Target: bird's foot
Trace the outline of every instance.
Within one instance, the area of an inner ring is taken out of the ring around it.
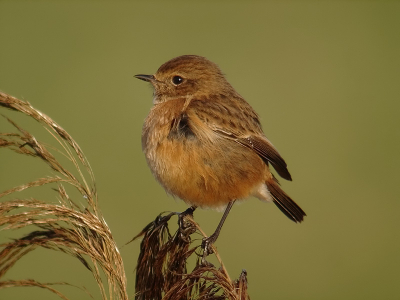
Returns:
[[[178,224],[180,232],[180,236],[182,240],[188,243],[190,243],[190,235],[195,232],[196,229],[191,221],[187,219],[187,216],[193,217],[193,213],[196,208],[192,206],[193,207],[190,207],[186,210],[178,215]]]
[[[201,246],[203,250],[202,263],[204,265],[213,266],[210,262],[206,261],[206,257],[209,255],[214,253],[213,246],[218,237],[218,234],[215,233],[210,236],[203,239],[202,242]]]

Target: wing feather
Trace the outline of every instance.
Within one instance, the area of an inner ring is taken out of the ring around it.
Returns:
[[[278,173],[281,177],[287,180],[292,180],[291,176],[287,168],[287,165],[285,161],[280,155],[274,146],[265,137],[253,136],[247,137],[240,137],[235,140],[242,145],[252,149],[263,159],[265,163],[271,163],[274,168]]]
[[[258,115],[247,102],[240,97],[236,96],[228,97],[221,95],[209,95],[207,99],[192,100],[187,109],[196,115],[199,120],[219,136],[233,140],[239,144],[252,150],[260,156],[266,164],[270,163],[275,169],[281,177],[288,180],[292,180],[285,161],[280,155],[276,149],[272,144],[265,136],[262,130]]]

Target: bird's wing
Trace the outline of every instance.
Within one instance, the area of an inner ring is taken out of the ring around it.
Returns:
[[[218,135],[224,138],[233,140],[239,144],[252,150],[260,156],[266,164],[271,163],[281,177],[288,180],[292,180],[286,163],[272,144],[265,136],[262,131],[258,116],[249,104],[239,97],[234,99],[217,95],[218,99],[210,98],[206,100],[192,100],[188,108],[190,112],[195,114],[200,121]]]

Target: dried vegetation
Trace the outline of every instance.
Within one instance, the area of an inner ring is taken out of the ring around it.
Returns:
[[[32,134],[7,118],[15,128],[15,132],[0,132],[0,148],[6,148],[19,154],[39,158],[51,168],[52,175],[0,192],[0,231],[27,228],[29,233],[0,245],[0,296],[3,288],[12,287],[33,286],[45,289],[56,294],[62,299],[69,299],[53,287],[59,285],[70,285],[64,282],[42,283],[29,279],[21,279],[17,280],[5,279],[6,273],[25,255],[40,247],[62,252],[78,259],[86,269],[90,271],[97,283],[103,299],[128,299],[123,261],[111,232],[104,219],[98,206],[98,201],[93,172],[81,149],[68,133],[49,117],[35,109],[27,102],[15,98],[0,92],[0,107],[20,112],[40,122],[59,144],[58,150],[39,142]],[[198,244],[200,239],[192,239],[193,234],[204,238],[204,233],[190,215],[178,216],[178,230],[171,234],[167,223],[178,215],[175,213],[160,215],[142,230],[134,239],[141,237],[140,253],[136,270],[136,293],[131,298],[143,300],[148,299],[233,299],[241,300],[248,299],[246,274],[244,270],[238,279],[232,282],[215,248],[214,253],[220,265],[219,269],[209,263],[201,263],[202,249]],[[17,198],[17,192],[45,185],[56,186],[57,196],[54,202],[50,203],[33,198],[21,199]],[[61,153],[71,162],[72,170],[68,168],[57,159],[56,153]],[[77,190],[81,196],[78,201],[69,196],[68,192],[71,188]],[[187,269],[187,261],[191,256],[195,261],[195,267],[190,273]],[[82,287],[82,294],[88,293]],[[1,155],[5,155],[3,149]]]

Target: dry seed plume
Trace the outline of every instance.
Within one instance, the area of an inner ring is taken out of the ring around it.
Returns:
[[[143,236],[136,272],[136,300],[154,299],[173,300],[177,299],[216,300],[246,300],[250,299],[247,293],[247,273],[243,270],[238,280],[232,281],[215,247],[213,247],[213,251],[220,265],[219,269],[209,263],[205,264],[201,263],[204,250],[200,246],[202,238],[207,237],[190,215],[179,216],[179,227],[175,233],[171,235],[168,224],[171,218],[178,213],[160,214],[153,222],[147,225],[133,240]],[[187,269],[187,262],[190,258],[194,258],[196,262],[193,270],[189,273]]]
[[[67,167],[58,160],[51,149],[40,142],[28,131],[20,127],[10,119],[7,120],[16,128],[16,132],[0,132],[0,148],[6,148],[22,155],[26,155],[40,159],[51,168],[53,175],[43,178],[0,192],[0,198],[15,196],[12,200],[0,201],[0,231],[24,228],[33,228],[29,234],[4,244],[0,245],[0,288],[16,286],[35,286],[44,288],[57,294],[63,299],[68,299],[49,285],[26,279],[1,281],[5,274],[25,255],[39,247],[60,251],[76,258],[92,273],[97,283],[103,299],[128,299],[126,288],[126,278],[122,259],[114,239],[98,207],[96,190],[93,173],[89,163],[79,146],[69,134],[48,116],[33,108],[29,103],[0,92],[0,107],[6,108],[23,113],[39,122],[56,140],[60,147],[59,151],[73,164]],[[56,203],[47,203],[37,199],[17,199],[15,192],[51,184],[57,184],[58,198]],[[77,201],[71,198],[67,191],[71,188],[75,189],[83,196]],[[102,278],[103,273],[107,279]]]

